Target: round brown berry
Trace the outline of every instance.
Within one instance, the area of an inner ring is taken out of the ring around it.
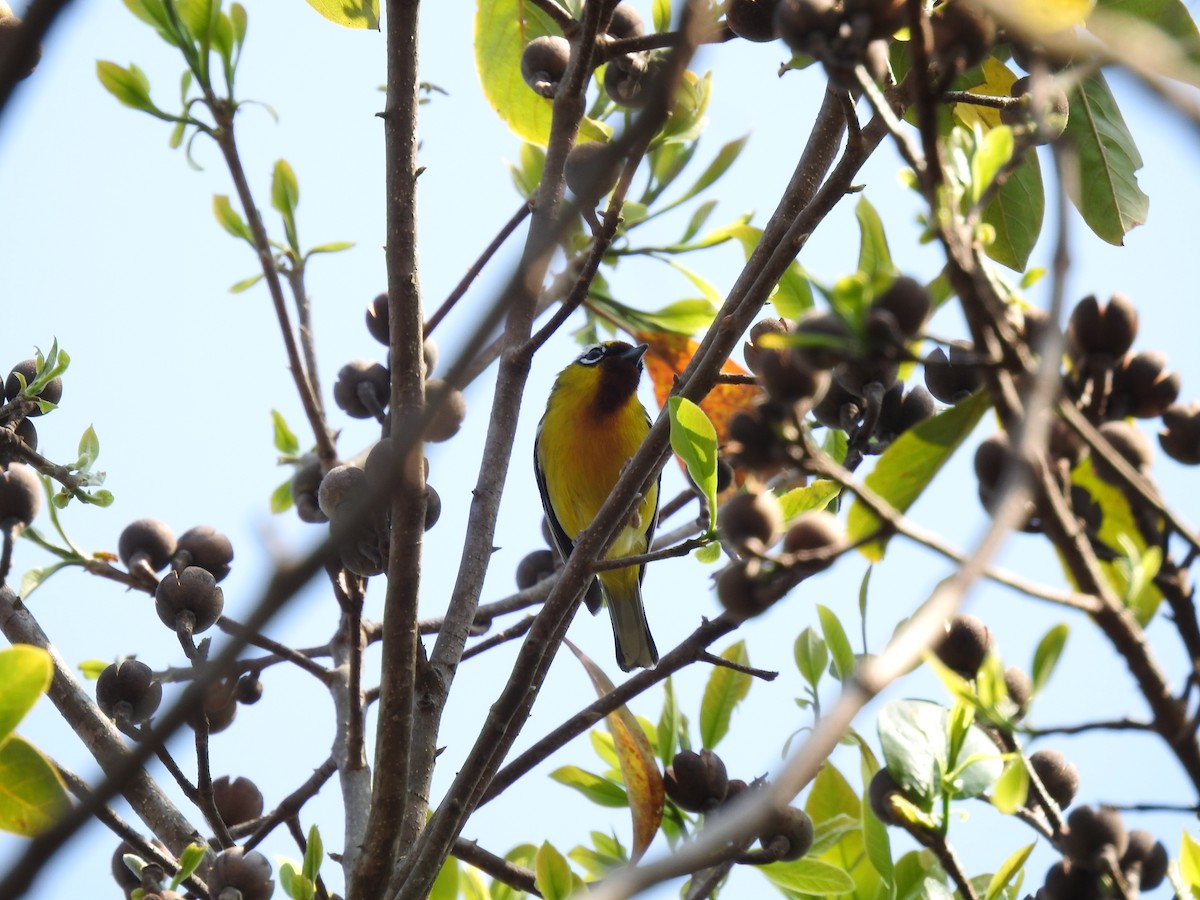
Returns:
[[[756,493],[747,492],[735,495],[720,508],[718,522],[723,539],[740,551],[748,549],[760,552],[770,545],[782,527],[783,513],[778,499],[769,489]]]
[[[726,0],[724,8],[726,25],[737,36],[753,42],[770,42],[778,37],[775,22],[775,16],[780,0]]]
[[[611,37],[615,39],[624,39],[638,37],[645,33],[644,19],[638,10],[630,2],[620,2],[613,10],[606,32]]]
[[[779,861],[793,861],[806,855],[812,846],[814,838],[814,826],[812,820],[803,810],[793,807],[789,807],[784,810],[774,813],[770,825],[759,834],[758,839],[761,847]]]
[[[214,802],[223,822],[229,827],[235,827],[259,818],[264,814],[264,798],[258,787],[250,779],[240,776],[232,780],[227,776],[222,776],[213,780],[212,786]]]
[[[118,552],[121,560],[130,570],[140,563],[147,564],[152,571],[160,571],[168,565],[175,553],[176,541],[174,534],[166,524],[159,520],[150,518],[136,520],[128,525],[122,532],[118,541]]]
[[[1165,453],[1173,459],[1186,465],[1200,465],[1200,400],[1186,405],[1175,404],[1162,413],[1163,430],[1159,434],[1159,441]]]
[[[233,557],[233,549],[228,537],[218,532],[212,526],[196,526],[183,533],[178,540],[174,560],[175,567],[183,569],[191,564],[208,571],[218,583],[228,575]]]
[[[535,38],[526,46],[522,54],[520,66],[522,76],[529,87],[541,96],[548,98],[553,98],[566,71],[570,57],[570,45],[566,38],[556,35],[548,35]]]
[[[387,368],[369,360],[354,360],[340,368],[333,390],[334,401],[346,414],[354,418],[381,418],[390,400],[390,374]]]
[[[959,614],[946,624],[943,641],[933,650],[935,654],[944,665],[966,678],[974,678],[992,644],[991,632],[984,623],[976,617],[966,614]]]
[[[812,552],[829,550],[837,546],[843,539],[843,531],[836,517],[825,511],[814,511],[800,515],[790,526],[783,540],[783,550],[790,554],[804,554]],[[796,564],[814,573],[828,568],[833,562],[832,558],[826,559],[810,559]]]
[[[214,625],[221,614],[223,607],[223,593],[212,574],[197,566],[190,566],[179,572],[170,572],[160,581],[155,594],[155,607],[161,621],[170,628],[177,629],[185,626],[192,634],[201,633]]]
[[[314,456],[309,461],[297,466],[291,482],[291,493],[298,516],[305,522],[314,523],[322,523],[328,521],[326,514],[319,508],[318,493],[323,476],[322,468],[319,460]]]
[[[1065,810],[1073,801],[1079,788],[1079,774],[1075,765],[1069,762],[1061,752],[1051,749],[1044,749],[1029,755],[1029,764],[1038,777],[1049,796],[1061,810]],[[1032,806],[1033,799],[1031,795],[1027,800],[1027,806]]]
[[[567,155],[564,174],[567,186],[582,204],[593,206],[616,186],[621,170],[621,161],[609,145],[601,142],[591,141],[576,144]]]
[[[1138,332],[1138,315],[1136,309],[1128,298],[1120,294],[1114,294],[1106,305],[1101,306],[1094,295],[1087,296],[1074,308],[1068,322],[1066,337],[1069,351],[1073,359],[1096,357],[1109,364],[1121,358],[1130,348]]]
[[[894,809],[892,805],[892,798],[906,796],[901,786],[886,768],[880,768],[873,776],[868,786],[868,801],[871,809],[877,818],[886,825],[904,825],[906,820],[901,817]]]
[[[923,284],[911,277],[901,276],[895,279],[889,287],[872,302],[871,309],[890,312],[905,339],[910,339],[918,334],[928,318],[932,308],[932,299],[929,292]]]
[[[366,314],[366,324],[369,332],[381,345],[390,346],[389,321],[389,311],[388,296],[386,292],[376,296],[367,307]]]
[[[423,436],[425,440],[433,442],[445,441],[457,434],[461,427],[466,415],[466,400],[462,391],[451,387],[441,379],[433,378],[427,380],[425,385],[426,405],[434,408],[433,417],[426,427]]]
[[[941,402],[953,405],[968,397],[983,386],[983,374],[975,362],[973,344],[965,341],[955,341],[950,344],[949,353],[939,347],[930,352],[925,359],[925,384],[932,395]]]
[[[557,556],[552,550],[543,549],[533,551],[522,558],[516,570],[516,582],[518,590],[528,589],[555,572],[558,560]]]
[[[105,715],[114,720],[124,717],[134,724],[138,724],[150,718],[160,705],[162,696],[162,685],[154,679],[152,670],[149,666],[135,659],[127,659],[118,663],[110,665],[101,672],[96,684],[96,703]]]
[[[0,522],[10,522],[19,530],[29,525],[39,512],[43,491],[43,485],[35,470],[25,464],[13,462],[0,471]]]
[[[1166,847],[1149,832],[1141,829],[1135,829],[1129,833],[1128,846],[1120,861],[1120,868],[1128,880],[1137,869],[1138,875],[1138,887],[1142,890],[1152,890],[1160,885],[1166,877],[1169,859]]]
[[[1137,473],[1148,474],[1151,465],[1153,452],[1149,440],[1134,424],[1121,420],[1103,423],[1098,430],[1111,446],[1113,450],[1127,462]],[[1111,484],[1121,484],[1121,479],[1115,468],[1097,454],[1093,454],[1093,463],[1097,476]]]
[[[1064,848],[1072,861],[1086,867],[1096,855],[1106,847],[1112,847],[1118,859],[1124,854],[1128,845],[1128,835],[1119,812],[1111,807],[1096,807],[1082,806],[1074,809],[1068,817],[1064,841]]]
[[[37,375],[37,359],[26,359],[16,364],[10,372],[5,382],[5,401],[11,401],[16,398],[22,389],[18,374],[23,378],[26,386],[33,382]],[[46,384],[38,395],[38,399],[57,405],[61,399],[63,388],[61,377],[55,377]],[[35,407],[26,412],[27,416],[39,416],[43,414],[40,408]]]
[[[255,851],[245,852],[244,847],[234,847],[220,852],[213,862],[208,882],[211,894],[215,897],[227,895],[239,897],[243,900],[269,900],[274,890],[271,867],[265,856]]]
[[[719,756],[709,750],[705,749],[698,752],[682,751],[675,756],[664,777],[664,786],[668,797],[680,807],[691,812],[707,812],[719,806],[726,797],[729,781],[725,765]]]
[[[1024,101],[1017,106],[1000,110],[1000,119],[1005,125],[1014,126],[1029,124],[1033,125],[1033,139],[1036,144],[1048,144],[1058,139],[1066,129],[1069,113],[1069,101],[1066,93],[1054,78],[1042,78],[1035,84],[1033,76],[1027,75],[1015,81],[1010,88],[1010,96]]]

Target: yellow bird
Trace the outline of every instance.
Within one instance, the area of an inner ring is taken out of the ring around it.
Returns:
[[[576,537],[592,523],[626,465],[648,434],[651,420],[636,395],[647,346],[611,341],[590,347],[556,377],[535,441],[535,467],[543,506],[559,553],[565,560],[572,551]],[[641,593],[645,565],[601,572],[592,582],[584,598],[593,613],[599,612],[602,597],[609,605],[618,662],[623,671],[654,666],[659,658],[646,618]],[[657,481],[644,495],[630,519],[618,533],[606,556],[611,559],[648,552],[657,523],[659,485]]]

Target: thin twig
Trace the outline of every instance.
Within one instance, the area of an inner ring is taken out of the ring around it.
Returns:
[[[286,797],[261,823],[244,845],[246,851],[253,849],[261,843],[277,826],[298,813],[307,801],[316,795],[337,769],[334,759],[330,757],[315,770],[313,774],[298,788]]]
[[[217,627],[228,634],[239,636],[249,644],[271,652],[276,658],[293,664],[311,674],[324,684],[328,684],[330,674],[326,668],[316,663],[306,654],[288,647],[263,635],[251,632],[240,623],[226,616],[221,616],[216,623]]]
[[[454,857],[482,871],[493,879],[520,891],[539,897],[543,896],[537,889],[534,872],[524,867],[519,866],[482,848],[474,841],[459,838],[455,841],[451,852]]]
[[[509,237],[531,212],[532,204],[526,200],[510,218],[467,271],[459,282],[425,324],[424,334],[427,338],[442,320],[467,291],[482,270]]]
[[[528,615],[515,624],[477,643],[466,649],[461,657],[461,661],[465,661],[488,650],[521,637],[528,631],[534,620],[534,616]]]

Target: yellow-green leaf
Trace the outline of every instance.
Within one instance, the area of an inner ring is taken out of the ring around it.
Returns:
[[[39,750],[19,736],[11,735],[0,747],[0,829],[29,837],[40,833],[50,826],[71,807],[65,789],[54,767]]]
[[[1007,815],[1013,814],[1024,805],[1028,795],[1029,787],[1028,772],[1022,759],[1010,759],[992,791],[992,803],[998,810]],[[990,890],[988,896],[993,896]]]
[[[671,397],[667,403],[670,420],[670,437],[672,449],[683,461],[694,484],[707,497],[710,513],[709,530],[716,526],[717,436],[715,428],[703,410],[693,402],[681,397]]]
[[[1033,849],[1036,844],[1029,844],[1010,855],[992,877],[987,889],[985,900],[999,900],[1005,895],[1004,890],[1020,872]],[[1024,766],[1018,763],[1016,767],[1024,771]]]
[[[881,456],[864,483],[900,512],[906,511],[933,479],[964,439],[974,428],[990,405],[986,392],[980,391],[955,406],[947,409],[902,434]],[[861,540],[879,529],[883,522],[860,500],[856,500],[850,511],[847,522],[847,537],[850,542]],[[888,538],[882,537],[862,545],[859,550],[874,563],[883,558]]]
[[[626,706],[622,705],[606,717],[606,725],[612,737],[628,798],[632,819],[634,839],[631,856],[635,861],[645,852],[657,832],[662,819],[665,802],[665,789],[654,751],[646,732]],[[601,669],[575,646],[567,642],[568,646],[584,666],[598,695],[602,697],[614,690],[614,686]]]
[[[1186,886],[1194,892],[1200,889],[1200,844],[1185,831],[1182,835],[1181,846],[1179,856],[1180,872]]]
[[[568,860],[547,841],[538,850],[534,861],[535,883],[544,900],[564,900],[574,892],[577,886],[583,886],[580,878],[571,871]]]
[[[713,749],[728,732],[733,711],[749,691],[752,679],[750,674],[724,666],[715,666],[712,671],[703,695],[700,714],[700,727],[703,747]],[[724,650],[721,654],[722,658],[743,666],[749,666],[749,660],[744,641],[739,641]]]
[[[1048,34],[1082,24],[1095,6],[1095,0],[1009,0],[1005,7],[1005,12],[1012,17],[1019,30],[1028,34],[1039,35]]]
[[[330,21],[349,28],[378,30],[380,26],[379,11],[379,0],[307,0],[308,4]]]
[[[51,658],[45,650],[29,645],[19,644],[0,652],[0,742],[9,735],[50,685],[53,673]]]
[[[476,10],[474,48],[477,69],[486,99],[504,122],[523,140],[544,147],[549,139],[552,101],[537,94],[526,84],[521,73],[520,62],[525,46],[534,38],[559,32],[553,22],[534,4],[525,0],[480,0]]]

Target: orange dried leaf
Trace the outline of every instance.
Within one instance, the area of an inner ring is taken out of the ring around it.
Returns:
[[[649,345],[646,363],[660,408],[665,405],[676,378],[682,373],[699,347],[697,342],[685,336],[663,332],[637,332],[636,339]],[[756,385],[730,384],[717,384],[699,404],[716,429],[719,446],[727,442],[729,422],[738,411],[748,408],[762,393],[762,389]],[[744,375],[749,374],[735,362],[727,360],[722,367],[722,373]]]
[[[665,804],[665,788],[654,750],[644,730],[626,706],[622,705],[606,717],[606,725],[613,739],[631,810],[634,838],[631,857],[635,861],[640,858],[653,840],[661,823]],[[614,685],[596,664],[569,641],[564,642],[584,666],[598,695],[602,697],[614,690]]]

